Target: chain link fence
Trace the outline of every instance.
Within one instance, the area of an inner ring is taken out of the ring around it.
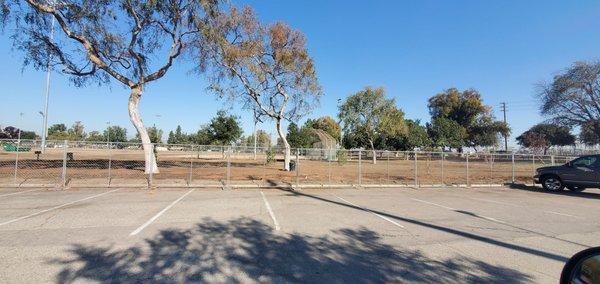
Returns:
[[[236,187],[378,187],[495,186],[512,183],[532,184],[536,167],[563,164],[575,158],[570,156],[499,153],[472,153],[405,151],[381,151],[334,149],[292,149],[289,171],[283,171],[284,151],[279,148],[243,146],[185,145],[162,144],[152,145],[156,155],[159,173],[145,174],[144,152],[140,143],[85,142],[69,141],[48,141],[44,150],[39,140],[0,140],[0,186],[11,187],[219,187],[227,188]]]

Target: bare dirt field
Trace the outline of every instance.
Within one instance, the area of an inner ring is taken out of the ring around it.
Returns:
[[[431,154],[418,154],[416,162],[412,153],[403,153],[379,157],[375,165],[369,157],[363,157],[360,161],[356,156],[352,156],[345,162],[331,161],[319,157],[299,156],[296,171],[287,172],[282,170],[282,156],[277,156],[276,162],[266,164],[266,155],[258,154],[255,160],[253,154],[239,153],[205,152],[166,151],[158,153],[158,164],[160,173],[152,176],[155,181],[168,180],[175,180],[188,185],[203,182],[256,183],[277,182],[275,183],[330,185],[360,185],[378,184],[401,185],[466,185],[505,184],[513,181],[519,183],[531,183],[536,166],[549,165],[550,161],[538,160],[516,160],[513,167],[510,155],[492,157],[488,156],[470,156],[468,163],[465,157],[454,155],[443,156]],[[61,181],[64,167],[67,181],[86,179],[98,179],[117,180],[122,179],[145,180],[143,154],[141,150],[118,150],[78,149],[68,150],[74,156],[63,165],[64,150],[60,149],[50,149],[38,159],[34,151],[19,153],[18,162],[15,152],[0,152],[0,180],[8,182],[45,179],[57,182]]]

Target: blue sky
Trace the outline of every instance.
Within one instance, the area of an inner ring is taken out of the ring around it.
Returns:
[[[264,22],[284,21],[306,33],[309,51],[315,60],[319,79],[325,94],[320,105],[310,117],[337,114],[337,101],[368,85],[385,87],[388,96],[395,98],[399,107],[406,113],[406,117],[428,121],[427,99],[439,92],[450,87],[478,89],[482,94],[485,103],[493,107],[498,118],[502,118],[499,108],[500,102],[507,101],[509,122],[516,136],[543,118],[538,115],[534,97],[536,83],[549,80],[556,74],[577,60],[598,60],[600,51],[600,1],[326,1],[238,1],[238,5],[250,4]],[[206,81],[200,76],[189,74],[190,64],[178,64],[161,80],[151,84],[142,99],[141,112],[147,126],[154,124],[168,132],[179,124],[187,131],[195,131],[210,120],[220,108],[226,108],[241,116],[245,133],[252,132],[252,118],[248,113],[217,99],[206,91]],[[116,84],[110,86],[75,88],[61,74],[52,74],[50,123],[71,123],[81,119],[88,131],[106,128],[106,121],[127,127],[130,137],[135,133],[127,115],[127,90]],[[40,133],[43,121],[37,112],[42,109],[46,74],[28,69],[21,71],[22,54],[12,50],[9,30],[0,36],[0,82],[3,87],[0,93],[0,125],[19,125]],[[274,134],[273,122],[258,126]],[[19,112],[24,112],[23,120],[19,121]]]

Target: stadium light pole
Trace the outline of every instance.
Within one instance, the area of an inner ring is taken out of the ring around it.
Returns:
[[[158,138],[158,130],[156,126],[156,122],[158,122],[158,120],[163,116],[160,114],[155,114],[156,119],[154,123],[153,124],[154,132],[156,133],[154,133],[156,138]],[[163,142],[161,141],[157,141],[157,143]]]
[[[51,71],[50,66],[51,55],[49,55],[47,64],[46,85],[45,98],[45,102],[43,114],[43,125],[42,138],[41,153],[45,153],[46,144],[46,140],[48,125],[48,117],[50,82]],[[52,15],[51,24],[51,28],[49,37],[52,42],[54,34],[55,19]]]
[[[45,115],[43,111],[38,111],[38,115],[39,113],[42,118],[42,123],[44,120]],[[43,132],[42,135],[43,137]]]
[[[21,132],[23,117],[24,113],[22,111],[19,115],[20,119],[19,120],[18,135],[17,140],[18,138],[18,144],[20,144],[21,136]]]
[[[106,121],[107,127],[107,145],[109,145],[110,141],[110,124],[111,124],[109,120],[107,123]]]

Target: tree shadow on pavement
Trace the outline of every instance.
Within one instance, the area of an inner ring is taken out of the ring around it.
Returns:
[[[337,230],[323,236],[313,236],[295,233],[289,234],[277,233],[269,226],[257,220],[246,218],[239,218],[224,223],[207,218],[190,229],[170,229],[161,231],[143,244],[128,248],[76,245],[72,247],[68,257],[49,261],[55,265],[61,265],[62,269],[55,280],[60,283],[91,281],[116,283],[127,282],[154,282],[169,283],[194,282],[324,282],[380,283],[385,282],[476,282],[484,283],[525,282],[532,280],[530,276],[515,270],[463,257],[442,260],[435,260],[425,257],[419,250],[399,249],[383,243],[378,234],[365,228]]]
[[[449,227],[402,216],[399,216],[378,210],[362,207],[352,204],[345,203],[329,199],[324,197],[296,191],[290,188],[278,186],[275,186],[276,189],[286,192],[289,196],[305,197],[357,210],[370,212],[396,220],[431,229],[462,237],[468,239],[520,252],[562,262],[566,262],[569,258],[558,254],[508,242],[477,234]],[[478,218],[475,214],[470,213],[469,215]],[[454,211],[463,214],[466,212]]]

